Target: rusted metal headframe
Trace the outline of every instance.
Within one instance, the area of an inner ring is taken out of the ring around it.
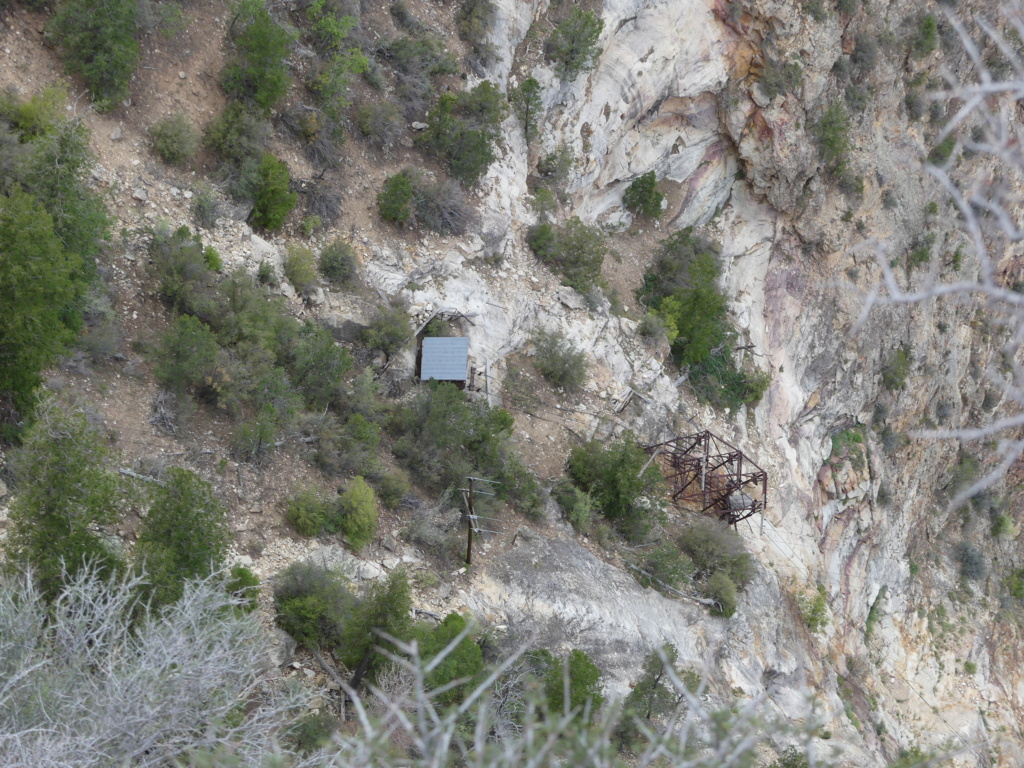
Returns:
[[[645,450],[657,460],[670,487],[672,501],[677,504],[687,503],[699,506],[702,513],[713,509],[722,519],[733,525],[764,510],[767,500],[767,473],[740,450],[708,431],[703,431],[650,446]]]

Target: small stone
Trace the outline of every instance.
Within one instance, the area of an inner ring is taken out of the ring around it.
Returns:
[[[415,121],[410,124],[411,129],[418,131],[422,131],[428,128],[428,124],[421,122]]]
[[[120,141],[122,138],[122,130],[121,126],[117,126],[111,131],[110,138],[113,141]]]
[[[193,193],[190,191],[185,191],[184,190],[183,195],[185,199],[190,199],[193,197]]]
[[[136,261],[136,257],[132,254],[126,252],[124,258],[129,261],[133,262]]]
[[[140,201],[148,201],[148,192],[144,188],[140,187],[134,190],[132,195],[133,199]]]
[[[183,71],[179,71],[178,74],[179,79],[183,80],[186,79],[186,73]]]
[[[5,483],[0,479],[0,499],[6,496],[8,492],[8,489]]]

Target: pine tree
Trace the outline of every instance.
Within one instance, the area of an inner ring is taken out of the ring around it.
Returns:
[[[15,188],[8,197],[0,197],[0,291],[0,396],[0,400],[7,399],[20,411],[27,413],[31,408],[34,390],[41,381],[40,372],[52,363],[64,346],[74,340],[77,323],[77,308],[84,294],[85,284],[82,259],[66,251],[55,233],[52,218],[35,198]]]

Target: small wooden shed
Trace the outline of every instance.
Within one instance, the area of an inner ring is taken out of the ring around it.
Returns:
[[[427,337],[422,340],[420,377],[422,381],[435,380],[452,382],[461,387],[465,387],[468,380],[469,372],[468,359],[469,341],[468,337]]]

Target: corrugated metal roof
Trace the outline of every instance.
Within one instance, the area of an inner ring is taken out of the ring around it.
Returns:
[[[421,371],[421,380],[435,379],[441,381],[458,381],[463,382],[467,380],[469,338],[465,337],[425,337],[423,341]]]

